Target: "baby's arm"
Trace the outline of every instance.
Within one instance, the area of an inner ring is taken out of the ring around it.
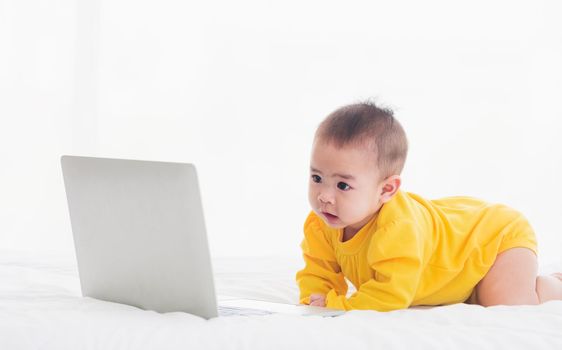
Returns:
[[[322,230],[320,219],[311,212],[304,225],[304,239],[301,245],[305,267],[297,273],[296,277],[300,292],[300,303],[317,305],[321,304],[320,300],[331,290],[335,290],[339,293],[345,295],[347,292],[347,285],[340,267],[336,260],[333,248]],[[319,295],[314,297],[311,295]]]
[[[378,237],[374,237],[369,248],[368,257],[371,267],[374,271],[374,277],[361,285],[356,292],[348,299],[333,289],[326,295],[326,307],[348,310],[355,309],[368,309],[380,311],[387,311],[406,308],[410,306],[413,300],[420,281],[423,265],[423,241],[415,223],[408,221],[402,221],[391,224],[386,230],[377,233]]]
[[[314,299],[317,301],[313,304],[321,307],[325,303],[319,301],[320,299],[324,300],[327,293],[331,290],[336,290],[341,294],[345,295],[347,292],[347,284],[339,266],[335,261],[324,260],[311,256],[304,248],[303,257],[305,261],[305,268],[299,271],[296,276],[297,281],[300,291],[300,303],[312,305]]]

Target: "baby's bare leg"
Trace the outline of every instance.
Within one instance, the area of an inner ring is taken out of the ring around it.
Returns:
[[[538,265],[536,256],[532,250],[525,248],[511,248],[499,254],[490,270],[484,278],[480,281],[476,287],[476,297],[479,304],[484,306],[501,305],[533,305],[545,302],[551,300],[562,300],[562,277],[558,278],[554,275],[550,276],[537,276]]]
[[[562,300],[562,273],[556,273],[549,276],[538,276],[536,289],[541,303],[551,300]]]

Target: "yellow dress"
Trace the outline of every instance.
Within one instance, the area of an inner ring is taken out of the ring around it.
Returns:
[[[398,191],[394,197],[382,207],[378,214],[349,240],[342,243],[343,230],[330,228],[312,211],[304,223],[304,239],[301,245],[306,266],[295,275],[300,289],[300,303],[308,304],[310,295],[316,293],[326,295],[326,307],[348,310],[355,309],[367,309],[387,311],[405,308],[416,305],[439,305],[463,302],[470,296],[473,289],[489,270],[498,254],[507,249],[515,247],[526,247],[537,253],[537,244],[533,230],[522,214],[504,205],[488,203],[471,197],[451,197],[435,200],[428,200],[412,193]],[[345,279],[349,280],[357,290],[351,297],[346,298],[348,286]]]

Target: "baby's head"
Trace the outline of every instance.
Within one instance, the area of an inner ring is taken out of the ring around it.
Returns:
[[[329,225],[334,228],[347,228],[354,232],[363,227],[398,190],[401,183],[400,175],[406,159],[408,145],[405,133],[399,122],[394,118],[391,110],[377,107],[373,102],[365,102],[341,107],[325,118],[316,131],[311,156],[309,188],[309,201],[314,211]]]

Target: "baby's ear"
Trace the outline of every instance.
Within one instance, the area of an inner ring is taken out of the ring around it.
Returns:
[[[401,184],[401,179],[400,175],[392,175],[383,180],[381,188],[380,199],[381,203],[385,203],[389,201],[396,193],[399,189]]]

